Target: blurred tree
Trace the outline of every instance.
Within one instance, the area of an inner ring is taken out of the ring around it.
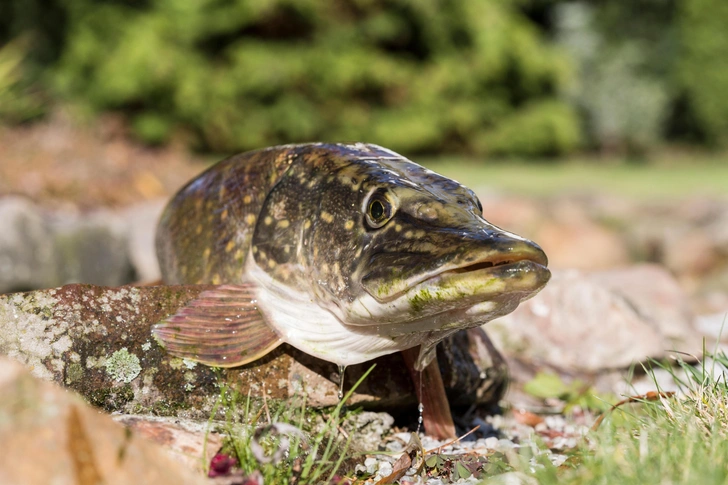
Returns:
[[[668,74],[674,59],[673,0],[635,0],[633,1],[563,2],[555,8],[557,39],[576,63],[578,72],[577,80],[567,88],[567,95],[581,109],[591,143],[606,153],[625,152],[641,155],[662,141],[670,110],[672,86]]]
[[[138,136],[150,143],[164,143],[176,130],[191,134],[197,148],[228,152],[278,143],[318,139],[370,141],[410,153],[450,150],[483,153],[561,154],[573,150],[580,141],[577,115],[558,95],[570,72],[567,58],[543,40],[538,28],[519,9],[517,0],[399,0],[388,2],[372,0],[342,0],[328,3],[315,0],[144,0],[128,1],[59,0],[68,30],[59,61],[52,74],[56,92],[92,111],[115,109],[127,113]],[[525,132],[514,127],[530,127]]]
[[[681,101],[679,114],[694,122],[694,126],[683,121],[680,127],[686,132],[695,131],[703,139],[712,145],[725,147],[728,143],[728,2],[721,0],[681,0],[680,5],[678,25],[681,51],[676,67],[677,84],[681,90],[678,100]]]
[[[197,149],[229,152],[278,143],[312,140],[359,140],[377,143],[408,153],[455,151],[467,153],[534,156],[566,154],[587,143],[606,152],[645,153],[669,136],[718,145],[726,141],[728,130],[728,74],[727,1],[721,0],[336,0],[5,0],[0,2],[0,46],[16,40],[0,51],[0,118],[20,122],[39,115],[49,103],[39,102],[38,87],[43,85],[48,96],[91,115],[107,110],[124,113],[137,136],[150,144],[164,143],[177,133]]]
[[[40,95],[32,89],[24,62],[27,55],[27,41],[22,38],[0,47],[0,121],[7,121],[17,123],[27,121],[42,115],[44,111],[42,99]]]

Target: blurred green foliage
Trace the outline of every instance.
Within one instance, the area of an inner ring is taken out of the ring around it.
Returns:
[[[13,122],[21,122],[29,120],[42,114],[43,110],[39,97],[33,93],[25,81],[23,70],[23,63],[26,53],[26,49],[22,40],[17,40],[0,48],[0,120],[7,120]]]
[[[104,111],[123,112],[137,136],[148,143],[161,145],[177,135],[198,150],[230,152],[279,143],[316,140],[353,140],[377,143],[405,153],[436,152],[531,156],[561,156],[586,145],[606,150],[646,152],[669,136],[695,135],[694,140],[719,144],[728,134],[728,97],[721,95],[728,71],[724,25],[728,25],[728,8],[719,0],[630,0],[587,2],[548,0],[335,0],[3,0],[0,4],[0,42],[31,36],[32,42],[0,49],[0,120],[21,121],[38,115],[41,106],[25,87],[40,88],[52,100],[92,116]]]
[[[539,33],[508,1],[475,2],[401,1],[382,3],[362,0],[342,2],[271,0],[263,2],[224,0],[152,0],[131,8],[127,3],[77,0],[68,11],[70,28],[74,31],[59,62],[55,79],[58,91],[81,97],[94,109],[122,109],[129,112],[138,135],[150,142],[162,142],[177,128],[189,129],[201,147],[217,151],[233,151],[271,144],[308,140],[366,140],[408,152],[458,149],[488,151],[488,145],[475,142],[493,135],[500,151],[509,151],[509,145],[528,145],[529,132],[517,132],[506,125],[534,126],[532,153],[562,153],[573,148],[580,137],[557,136],[561,131],[571,131],[576,123],[575,113],[555,97],[567,71],[566,59],[540,38]],[[548,111],[516,109],[529,101],[548,99],[559,107]]]
[[[678,24],[682,50],[677,67],[678,84],[683,92],[686,109],[685,115],[694,120],[696,129],[709,144],[726,146],[728,142],[728,2],[709,0],[683,0],[680,5],[680,12]]]
[[[670,103],[668,74],[673,57],[672,45],[673,33],[667,0],[635,0],[631,2],[605,2],[601,3],[564,2],[555,7],[557,40],[570,55],[578,72],[577,80],[567,88],[567,96],[582,110],[590,144],[608,152],[616,151],[643,154],[661,142],[668,120]]]

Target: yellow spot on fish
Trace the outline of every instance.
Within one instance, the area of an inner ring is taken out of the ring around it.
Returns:
[[[395,227],[395,231],[397,232],[401,232],[402,228],[403,227],[399,224],[396,224]]]
[[[307,229],[309,229],[311,225],[311,220],[309,219],[307,219],[304,224],[304,228]]]
[[[258,252],[258,250],[257,246],[253,246],[252,249],[252,251],[254,254]]]
[[[289,220],[285,219],[277,222],[277,227],[284,229],[288,227],[289,227],[290,223]]]
[[[321,213],[321,217],[325,222],[329,223],[333,222],[334,218],[333,215],[325,211]]]
[[[317,257],[319,253],[319,249],[318,247],[314,247],[313,253],[314,257]]]
[[[211,251],[210,248],[206,248],[203,252],[203,257],[204,259],[208,259],[210,255]]]
[[[240,260],[242,259],[244,254],[242,250],[240,249],[239,249],[235,251],[234,257],[236,260]]]
[[[407,238],[412,238],[413,234],[413,232],[411,231],[407,231],[406,233],[405,231],[404,237]]]
[[[225,251],[229,253],[229,252],[233,251],[232,250],[235,246],[236,245],[234,240],[230,240],[227,244],[225,248]]]
[[[221,214],[221,220],[224,221],[227,219],[228,215],[228,211],[226,208]]]
[[[253,214],[248,214],[245,219],[245,220],[247,224],[252,226],[255,222],[256,220],[256,216]]]
[[[221,278],[219,274],[215,274],[215,276],[214,274],[211,280],[213,285],[214,284],[217,285],[221,283]]]
[[[265,225],[268,225],[272,224],[273,219],[269,216],[266,216],[264,220]]]
[[[425,231],[423,230],[418,230],[415,235],[416,235],[417,238],[421,238],[425,236]]]
[[[284,252],[287,254],[290,254],[290,246],[285,246],[284,248]]]
[[[203,229],[202,225],[198,225],[195,230],[195,232],[197,235],[201,234],[201,233]]]
[[[276,266],[276,262],[272,259],[268,260],[268,267],[270,268],[274,268]]]
[[[251,196],[249,195],[245,195],[243,199],[244,204],[250,204],[252,200]]]
[[[345,228],[346,230],[350,230],[353,229],[354,225],[354,221],[352,220],[348,220],[345,224]]]
[[[329,267],[327,263],[323,263],[321,267],[322,272],[324,273],[328,273],[329,271]]]

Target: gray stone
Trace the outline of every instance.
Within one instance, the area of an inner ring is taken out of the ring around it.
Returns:
[[[126,222],[128,229],[128,253],[135,270],[139,282],[152,282],[161,279],[161,275],[155,249],[155,238],[157,223],[167,201],[163,199],[159,199],[135,205],[124,210],[122,216]]]
[[[53,224],[53,238],[56,256],[58,280],[54,286],[72,283],[82,283],[109,286],[119,286],[135,280],[134,269],[129,258],[127,247],[127,226],[122,218],[113,211],[102,210],[84,216],[72,214],[56,214]]]
[[[379,446],[383,443],[383,436],[389,433],[394,423],[394,419],[389,413],[364,411],[354,415],[348,420],[342,423],[343,428],[350,436],[354,437],[353,442],[357,451],[364,452],[375,452],[379,450]]]
[[[0,358],[0,434],[3,450],[0,454],[0,483],[33,485],[94,483],[117,484],[144,483],[167,484],[202,484],[208,481],[191,469],[186,469],[171,461],[163,449],[114,422],[111,418],[90,407],[77,396],[62,389],[53,384],[36,379],[18,364],[6,358]]]
[[[632,268],[603,272],[555,271],[549,285],[535,297],[524,303],[513,313],[488,324],[489,333],[495,343],[506,355],[572,372],[587,373],[623,368],[651,357],[658,358],[666,356],[668,351],[675,349],[690,353],[700,353],[701,340],[694,328],[686,298],[667,271],[654,266],[639,266]]]
[[[78,282],[114,286],[130,283],[137,277],[131,262],[127,239],[128,223],[114,211],[102,210],[86,214],[71,212],[48,212],[26,199],[18,197],[1,197],[0,202],[0,293],[4,293],[56,286]]]
[[[654,264],[639,264],[626,268],[595,272],[589,275],[591,280],[618,295],[631,304],[633,308],[643,321],[654,326],[663,339],[667,339],[668,345],[665,350],[671,349],[688,351],[699,350],[700,340],[694,325],[694,316],[686,293],[671,274],[662,267]]]
[[[223,442],[223,434],[226,428],[226,423],[218,421],[213,423],[208,420],[192,420],[175,417],[141,415],[115,414],[111,418],[116,422],[122,424],[140,436],[161,446],[166,452],[169,457],[189,470],[194,470],[202,475],[213,457],[222,446]]]
[[[20,197],[0,197],[0,293],[25,290],[41,287],[54,286],[58,283],[56,256],[52,235],[44,214],[37,206],[27,199]]]

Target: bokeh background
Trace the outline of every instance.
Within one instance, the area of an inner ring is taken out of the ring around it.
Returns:
[[[106,111],[122,114],[134,137],[145,144],[162,145],[175,140],[196,151],[226,153],[282,143],[324,139],[368,140],[410,154],[456,153],[480,156],[556,157],[586,152],[648,156],[667,142],[709,149],[724,146],[728,137],[728,34],[728,4],[719,0],[621,0],[584,2],[553,0],[400,0],[392,1],[354,0],[3,0],[0,9],[0,117],[6,124],[40,120],[62,107],[88,122]]]
[[[0,4],[0,195],[0,293],[79,281],[114,285],[158,276],[151,247],[156,217],[166,198],[206,165],[231,153],[275,144],[309,141],[364,141],[383,145],[472,186],[484,201],[487,219],[542,243],[556,268],[606,269],[644,262],[661,264],[677,278],[699,312],[728,311],[728,3],[723,0],[623,0],[579,1],[543,0],[258,0],[3,0]]]

